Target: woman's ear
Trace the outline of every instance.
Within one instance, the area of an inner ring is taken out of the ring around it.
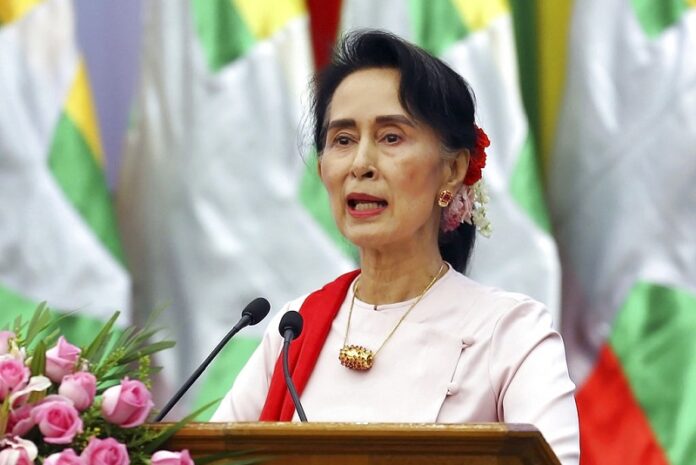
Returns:
[[[317,173],[319,177],[319,179],[322,179],[322,173],[321,160],[318,156],[316,161],[317,165]]]
[[[455,157],[446,159],[448,169],[446,172],[445,187],[454,192],[458,191],[458,187],[462,185],[467,172],[470,158],[470,151],[467,149],[463,149],[458,151]]]

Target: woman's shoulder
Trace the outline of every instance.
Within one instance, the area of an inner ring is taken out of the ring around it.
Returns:
[[[506,290],[479,282],[459,272],[453,270],[447,274],[452,276],[448,283],[452,290],[469,300],[474,300],[480,304],[484,304],[498,308],[507,308],[514,307],[521,304],[534,304],[543,306],[542,303],[529,296],[522,293]]]
[[[454,270],[447,282],[447,293],[454,302],[459,311],[466,314],[469,319],[480,319],[497,326],[502,321],[519,321],[522,326],[526,325],[552,327],[552,319],[550,313],[545,305],[532,297],[518,292],[509,291],[481,283]]]

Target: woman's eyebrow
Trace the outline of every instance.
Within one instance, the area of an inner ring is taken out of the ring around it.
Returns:
[[[416,127],[415,122],[406,116],[398,114],[388,115],[377,116],[374,121],[378,124],[404,124],[411,127]],[[344,119],[339,119],[330,121],[325,130],[328,131],[334,129],[339,129],[354,128],[358,126],[355,120],[350,118],[346,118]]]
[[[354,119],[336,119],[338,120],[333,120],[329,122],[326,129],[327,131],[332,129],[339,128],[337,129],[353,128],[357,126]]]
[[[416,124],[409,118],[403,115],[396,114],[398,115],[385,115],[376,117],[375,121],[380,124],[390,124],[388,123],[397,124],[404,124],[415,128]]]

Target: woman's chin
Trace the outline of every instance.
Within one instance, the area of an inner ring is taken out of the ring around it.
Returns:
[[[349,241],[357,247],[362,248],[368,247],[373,247],[384,243],[386,234],[385,233],[374,228],[371,228],[362,226],[360,227],[350,227],[342,231],[343,236]]]
[[[365,224],[360,227],[352,227],[343,232],[344,237],[353,244],[360,249],[378,249],[387,248],[398,244],[401,239],[393,230],[386,230],[385,228],[369,227]]]

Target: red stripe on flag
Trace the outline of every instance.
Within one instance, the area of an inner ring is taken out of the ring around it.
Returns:
[[[325,66],[330,60],[332,48],[336,39],[341,10],[341,0],[308,0],[311,36],[315,63],[315,67],[318,71]]]
[[[618,359],[608,344],[602,349],[595,369],[576,396],[580,421],[581,465],[621,464],[632,465],[669,465],[668,461],[652,430],[648,421],[632,392]]]

